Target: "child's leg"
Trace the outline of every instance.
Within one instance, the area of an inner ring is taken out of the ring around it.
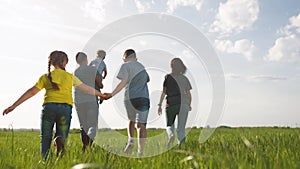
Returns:
[[[98,122],[99,106],[97,102],[96,101],[94,102],[90,102],[85,105],[87,106],[86,109],[87,109],[86,114],[87,119],[86,120],[88,131],[87,129],[87,134],[89,137],[91,141],[95,139],[97,131],[98,126]]]
[[[55,120],[56,122],[56,132],[55,136],[57,137],[58,136],[62,137],[63,141],[65,142],[68,136],[68,132],[69,133],[71,119],[72,107],[66,104],[60,104],[59,107],[58,111],[59,111],[57,116]]]
[[[70,127],[71,118],[72,108],[70,105],[64,104],[58,104],[57,107],[58,112],[55,120],[56,124],[56,132],[55,137],[57,138],[59,137],[62,138],[58,140],[57,150],[57,154],[59,154],[61,150],[63,153],[64,149],[64,145],[68,136],[69,131]]]
[[[138,151],[139,153],[143,153],[145,141],[146,141],[147,135],[146,125],[143,123],[139,123],[138,121],[137,125],[138,131]]]
[[[49,152],[52,138],[52,134],[54,125],[55,113],[52,104],[45,104],[43,107],[41,118],[41,138],[40,147],[42,156],[44,160],[46,159]]]
[[[134,101],[133,104],[136,109],[135,111],[137,112],[136,120],[138,123],[137,122],[138,134],[138,152],[140,155],[143,154],[144,147],[145,141],[146,143],[147,132],[146,128],[147,120],[149,112],[150,103],[149,99],[143,98],[139,98]]]
[[[130,138],[134,138],[135,124],[135,122],[130,120],[128,124],[127,133],[128,131],[128,137]]]

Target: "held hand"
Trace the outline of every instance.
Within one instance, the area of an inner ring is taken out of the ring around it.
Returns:
[[[158,111],[158,112],[159,117],[162,113],[162,109],[161,106],[159,106]]]
[[[9,107],[3,111],[3,115],[7,114],[14,110],[16,107],[15,106],[11,106]]]
[[[110,93],[104,93],[104,95],[103,99],[107,100],[111,98],[112,96],[112,94]]]

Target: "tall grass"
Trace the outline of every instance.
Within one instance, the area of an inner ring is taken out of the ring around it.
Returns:
[[[81,150],[81,143],[79,133],[70,133],[65,155],[61,158],[57,158],[53,150],[46,162],[42,162],[39,147],[40,138],[38,132],[14,132],[14,140],[12,140],[12,132],[0,132],[0,168],[6,169],[15,168],[41,168],[60,169],[71,168],[76,165],[81,164],[91,164],[91,167],[97,168],[120,168],[124,169],[131,168],[145,168],[143,169],[154,168],[172,169],[181,168],[220,168],[224,169],[229,168],[276,168],[280,169],[284,168],[293,169],[300,168],[300,129],[276,128],[218,128],[210,138],[204,143],[200,144],[198,140],[201,129],[193,129],[189,132],[185,145],[180,149],[174,146],[171,150],[153,157],[141,158],[126,158],[107,151],[107,145],[93,146],[91,150],[83,154]],[[165,131],[159,130],[149,130],[149,136],[154,135]],[[121,133],[127,133],[124,129]]]

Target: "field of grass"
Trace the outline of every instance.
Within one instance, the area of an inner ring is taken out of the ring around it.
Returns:
[[[192,129],[189,133],[185,144],[181,150],[175,147],[168,151],[151,157],[139,158],[130,158],[117,155],[111,151],[107,151],[107,147],[103,149],[104,144],[100,146],[94,145],[90,151],[84,154],[81,152],[81,145],[79,133],[70,133],[65,155],[61,158],[56,157],[53,150],[46,162],[41,162],[40,150],[39,145],[40,140],[38,132],[20,132],[4,131],[0,132],[0,169],[29,168],[39,168],[62,169],[71,168],[77,164],[88,163],[94,164],[94,168],[109,168],[116,169],[120,168],[125,169],[131,168],[136,169],[160,168],[164,169],[189,168],[220,168],[224,169],[229,168],[254,168],[262,168],[295,169],[300,168],[300,129],[286,128],[218,128],[208,140],[201,144],[198,142],[201,129]],[[159,130],[148,130],[149,137],[154,136],[165,131]],[[127,134],[124,129],[120,134]],[[115,144],[112,140],[109,144]]]

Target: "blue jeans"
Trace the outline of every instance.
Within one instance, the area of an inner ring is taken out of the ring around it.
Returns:
[[[50,149],[54,124],[55,124],[56,128],[56,130],[55,137],[60,136],[63,140],[65,142],[68,136],[69,131],[70,127],[70,124],[72,116],[71,117],[72,111],[72,106],[64,103],[47,103],[43,105],[43,108],[41,116],[41,145],[40,143],[41,148],[41,152],[44,159],[46,159],[47,156]]]

